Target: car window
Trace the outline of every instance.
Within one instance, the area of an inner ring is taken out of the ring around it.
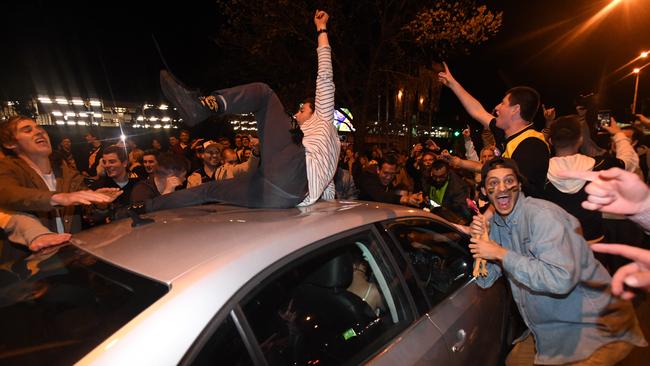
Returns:
[[[194,365],[222,365],[243,366],[252,365],[253,363],[230,314],[217,329],[202,347],[201,350],[191,364]]]
[[[409,219],[385,224],[390,234],[397,242],[410,268],[403,270],[408,271],[412,268],[420,288],[424,289],[425,294],[432,306],[437,304],[465,283],[471,279],[472,265],[472,258],[467,249],[468,239],[449,226],[431,220],[421,219]]]
[[[53,248],[32,254],[18,250],[5,242],[2,249],[3,261],[0,270],[0,317],[2,324],[0,335],[0,364],[30,365],[35,364],[51,364],[55,359],[57,364],[73,364],[168,291],[167,286],[113,266],[73,246]],[[8,249],[15,249],[11,256],[6,256]]]
[[[243,311],[269,365],[305,364],[337,365],[358,363],[375,353],[410,323],[404,292],[394,273],[389,267],[374,235],[369,231],[329,243],[326,247],[292,262],[266,280],[243,301]]]

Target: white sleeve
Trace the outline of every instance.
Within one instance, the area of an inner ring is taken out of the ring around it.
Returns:
[[[638,155],[632,146],[629,139],[625,135],[624,133],[620,132],[611,137],[616,147],[616,157],[625,163],[625,170],[631,172],[636,172],[639,167],[639,159]]]
[[[476,150],[472,140],[470,139],[465,140],[466,159],[474,161],[479,161],[479,157]]]
[[[335,198],[335,186],[333,180],[329,182],[323,193],[322,198],[324,200],[334,200]]]

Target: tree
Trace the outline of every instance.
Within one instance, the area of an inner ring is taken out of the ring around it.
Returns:
[[[225,21],[216,28],[214,40],[227,55],[217,77],[236,83],[263,79],[273,87],[287,106],[295,104],[306,96],[313,95],[315,79],[315,54],[316,38],[312,17],[317,5],[331,14],[329,34],[332,46],[337,90],[337,105],[349,107],[354,115],[353,124],[357,130],[356,141],[364,141],[366,126],[372,115],[394,113],[394,107],[390,107],[395,98],[398,86],[416,88],[409,93],[412,98],[424,84],[431,86],[435,69],[431,70],[432,62],[457,53],[467,53],[474,46],[486,41],[497,32],[501,24],[501,13],[494,14],[472,0],[431,2],[422,0],[297,1],[287,0],[218,0],[217,5]],[[426,102],[434,107],[438,103],[434,92]],[[418,81],[419,75],[426,75],[424,81]],[[429,68],[429,72],[422,72],[422,67]],[[417,104],[419,99],[410,98]]]
[[[456,2],[436,2],[432,8],[423,9],[416,14],[415,18],[402,28],[413,41],[418,45],[428,50],[439,58],[445,58],[456,53],[468,54],[471,48],[484,42],[497,33],[502,23],[502,13],[493,13],[484,5],[476,6],[474,1],[465,0]]]

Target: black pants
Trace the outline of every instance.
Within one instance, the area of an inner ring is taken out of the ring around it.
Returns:
[[[191,206],[211,202],[219,202],[247,207],[274,208],[285,208],[294,207],[305,199],[308,189],[304,148],[294,143],[289,132],[291,125],[291,121],[278,97],[265,83],[253,83],[213,92],[217,98],[221,113],[237,114],[244,113],[254,113],[256,117],[261,150],[261,163],[257,170],[244,176],[232,179],[208,182],[193,188],[179,191],[152,199],[144,203],[147,212],[171,208]]]

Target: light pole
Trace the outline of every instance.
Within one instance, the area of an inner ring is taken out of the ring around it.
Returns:
[[[631,110],[632,114],[636,114],[636,108],[638,92],[638,87],[640,75],[641,70],[647,66],[650,65],[650,63],[638,68],[634,68],[632,72],[636,74],[635,80],[635,84],[633,100],[632,106]],[[639,59],[643,59],[648,57],[649,51],[645,51],[640,53]]]
[[[633,73],[636,74],[635,80],[635,84],[633,101],[631,109],[632,113],[632,114],[636,114],[636,109],[638,93],[639,77],[640,79],[641,70],[650,65],[650,63],[647,63],[641,67],[633,69]]]
[[[632,72],[636,74],[635,83],[635,87],[634,92],[633,101],[631,109],[633,115],[637,114],[636,113],[636,107],[638,91],[639,78],[640,74],[640,68],[635,68]]]

